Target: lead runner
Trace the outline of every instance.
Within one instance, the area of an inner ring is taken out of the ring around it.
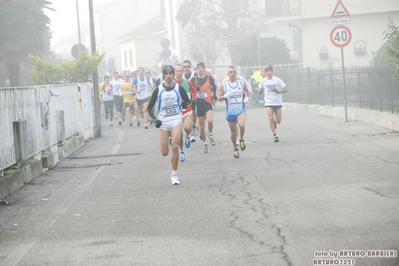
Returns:
[[[185,109],[189,106],[191,106],[191,102],[184,88],[175,82],[174,77],[175,71],[172,65],[166,65],[162,71],[162,75],[164,82],[155,89],[152,94],[147,109],[150,116],[154,121],[156,127],[159,128],[160,149],[163,156],[167,156],[169,152],[169,143],[168,145],[169,134],[172,138],[171,143],[172,155],[171,162],[172,168],[171,181],[172,185],[179,185],[180,183],[177,173],[179,158],[179,143],[182,132],[182,109]],[[153,111],[154,104],[157,104],[158,114],[158,119],[155,115]]]

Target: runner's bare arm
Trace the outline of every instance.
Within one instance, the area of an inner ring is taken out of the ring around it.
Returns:
[[[223,84],[219,86],[218,91],[218,96],[217,94],[218,101],[223,101],[225,99],[224,94],[224,88]]]

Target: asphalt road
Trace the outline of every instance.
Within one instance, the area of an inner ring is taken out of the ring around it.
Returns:
[[[371,250],[399,251],[399,133],[361,122],[345,122],[340,119],[283,110],[283,123],[277,127],[280,143],[274,143],[268,124],[265,109],[251,106],[247,111],[246,150],[240,153],[240,159],[234,159],[223,104],[218,103],[215,118],[214,134],[217,144],[209,147],[209,154],[202,153],[202,144],[197,141],[187,151],[187,161],[179,164],[180,186],[172,186],[170,182],[170,156],[162,157],[159,150],[158,129],[152,126],[146,131],[144,127],[110,126],[103,120],[101,138],[89,141],[85,146],[60,163],[57,168],[27,184],[8,199],[10,205],[0,206],[0,265],[129,265],[236,266],[246,265],[297,266],[314,265],[314,260],[331,260],[358,265],[399,265],[399,257],[369,257]],[[342,253],[347,250],[364,251],[366,255],[351,253]],[[338,257],[334,258],[331,251],[338,251]]]

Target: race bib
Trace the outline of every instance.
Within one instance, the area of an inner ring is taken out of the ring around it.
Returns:
[[[197,98],[203,99],[208,97],[207,92],[197,92]]]
[[[229,98],[230,102],[230,103],[234,104],[238,103],[242,103],[243,99],[242,100],[242,95],[240,94],[233,94],[232,96],[231,94]]]
[[[165,106],[164,105],[163,110],[165,113],[165,117],[168,117],[176,115],[179,113],[178,110],[178,105],[176,104],[173,105]]]

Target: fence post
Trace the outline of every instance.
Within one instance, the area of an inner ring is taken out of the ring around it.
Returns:
[[[369,72],[369,102],[370,110],[372,110],[372,87],[373,87],[371,83],[371,74],[372,74],[370,70]]]
[[[310,67],[307,67],[307,72],[308,84],[309,100],[309,104],[312,104],[312,86],[311,75],[311,71]]]
[[[359,96],[359,108],[362,109],[362,102],[361,87],[360,72],[358,72],[357,75],[358,84]]]
[[[334,89],[333,74],[330,74],[330,80],[331,86],[330,84],[331,89],[332,103],[332,107],[335,107],[334,94],[335,93]]]
[[[382,112],[382,90],[381,86],[376,87],[378,88],[379,92],[379,98],[380,108],[380,112]],[[377,84],[380,84],[380,80],[382,80],[380,78],[381,72],[377,74]]]

